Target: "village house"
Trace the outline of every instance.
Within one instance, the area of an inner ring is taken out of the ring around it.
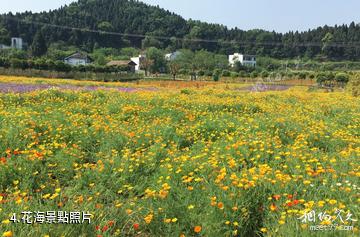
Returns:
[[[107,66],[128,66],[130,70],[130,72],[135,73],[137,64],[133,61],[131,60],[119,60],[117,61],[113,60],[115,61],[109,61],[111,62],[107,63]]]
[[[229,65],[232,67],[234,67],[236,63],[236,62],[240,62],[242,66],[248,66],[255,67],[256,65],[256,56],[252,55],[245,55],[238,53],[236,53],[232,55],[229,55]]]
[[[24,48],[25,44],[23,41],[23,39],[18,37],[14,37],[12,38],[11,39],[11,46],[3,45],[5,44],[0,44],[0,49],[10,49],[10,48],[22,50]]]
[[[135,71],[139,71],[143,69],[143,63],[146,58],[146,56],[144,55],[140,55],[137,57],[132,57],[131,60],[132,61],[136,64],[135,69]]]
[[[22,38],[14,37],[12,38],[11,39],[11,48],[22,50],[23,48],[23,44],[24,46]]]
[[[73,66],[86,65],[90,64],[93,60],[86,54],[79,52],[77,52],[65,58],[64,61],[65,63],[70,65]]]

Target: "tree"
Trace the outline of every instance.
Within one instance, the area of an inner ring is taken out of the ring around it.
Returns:
[[[173,79],[174,80],[176,80],[176,76],[178,73],[180,69],[180,65],[176,62],[175,61],[171,61],[170,63],[169,61],[169,67],[171,75],[172,73]]]
[[[37,57],[42,56],[47,52],[47,47],[46,42],[43,35],[41,31],[38,31],[35,36],[32,43],[31,48],[31,54],[33,57]]]
[[[146,57],[153,62],[150,68],[150,69],[153,73],[156,72],[165,72],[166,66],[166,62],[163,51],[154,47],[152,47],[148,49],[146,53]]]
[[[148,76],[148,72],[149,72],[151,68],[154,63],[154,61],[148,58],[146,58],[142,60],[142,68],[145,72],[145,76]]]
[[[100,31],[109,32],[110,32],[114,31],[114,27],[113,26],[110,22],[106,21],[102,21],[104,22],[100,22],[97,27]]]
[[[332,47],[334,39],[333,34],[332,34],[328,32],[324,37],[322,40],[323,45],[322,47],[322,51],[324,54],[326,56],[330,58],[331,57],[333,57],[334,53],[334,48]]]

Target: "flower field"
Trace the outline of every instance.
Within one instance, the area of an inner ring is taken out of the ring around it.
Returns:
[[[42,86],[48,81],[0,78],[0,83],[42,84],[41,90],[17,91],[13,93],[1,92],[0,98],[0,236],[176,236],[207,236],[211,237],[228,236],[359,236],[360,202],[360,99],[343,92],[330,93],[310,92],[303,88],[294,87],[284,91],[273,91],[257,93],[242,91],[220,84],[205,86],[173,88],[163,87],[155,83],[146,85],[112,84],[129,90],[120,90],[115,88],[105,89],[100,82],[96,90],[75,90],[71,87],[50,88]],[[31,224],[23,224],[23,220],[13,223],[15,212],[19,218],[24,211],[35,213],[52,211],[87,212],[91,214],[91,224],[35,223],[33,215]],[[330,232],[309,230],[312,224],[327,226],[335,223],[353,227],[352,231],[336,230]],[[316,215],[313,223],[301,217],[308,217],[312,210],[323,215]],[[94,86],[89,82],[75,82],[79,85]],[[54,84],[57,80],[49,80],[48,84]],[[337,214],[341,209],[342,219]]]

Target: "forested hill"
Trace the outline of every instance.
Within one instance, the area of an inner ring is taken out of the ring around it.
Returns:
[[[131,0],[80,0],[77,2],[49,12],[35,13],[27,12],[19,14],[5,14],[0,16],[0,43],[9,43],[10,36],[20,36],[27,42],[31,44],[36,35],[42,34],[48,44],[63,41],[70,45],[74,45],[90,51],[95,47],[112,47],[119,48],[127,46],[139,47],[147,47],[152,46],[174,50],[178,48],[189,48],[193,50],[206,49],[213,52],[226,53],[240,52],[282,58],[306,57],[311,58],[322,57],[345,60],[360,60],[360,25],[355,23],[332,27],[326,26],[304,32],[291,32],[284,34],[259,30],[244,31],[236,28],[230,29],[222,25],[205,23],[200,21],[186,20],[180,16],[155,6],[150,6],[139,1]],[[94,30],[129,34],[128,36],[90,32],[85,30]],[[84,31],[68,28],[80,28]],[[197,39],[207,39],[201,42]],[[41,22],[49,25],[37,24]],[[63,26],[61,28],[50,25]],[[142,37],[138,35],[147,35],[147,37]]]

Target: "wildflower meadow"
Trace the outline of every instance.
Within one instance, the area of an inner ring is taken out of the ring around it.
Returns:
[[[0,104],[0,236],[131,236],[167,236],[174,237],[201,236],[217,237],[222,236],[358,236],[360,213],[359,179],[360,175],[360,98],[345,92],[326,93],[318,91],[308,91],[307,87],[294,87],[281,91],[254,92],[240,89],[241,86],[211,83],[164,87],[160,83],[130,84],[90,82],[71,82],[64,80],[31,79],[0,77]],[[67,223],[63,220],[71,212],[87,212],[89,220],[85,223]],[[311,231],[310,225],[330,226],[336,223],[340,226],[352,226],[352,230]],[[43,219],[54,211],[57,222]]]

